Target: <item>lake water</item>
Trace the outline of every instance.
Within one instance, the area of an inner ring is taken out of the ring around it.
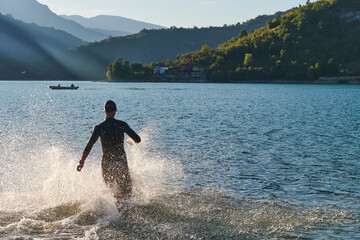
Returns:
[[[326,85],[200,84],[74,82],[80,90],[62,91],[49,90],[48,85],[57,85],[57,82],[0,82],[0,239],[360,239],[360,86]],[[144,139],[139,145],[125,147],[134,184],[133,197],[123,210],[118,211],[110,194],[102,181],[100,169],[101,147],[97,142],[86,162],[82,172],[77,172],[76,167],[93,127],[104,120],[103,105],[110,98],[118,104],[117,118],[125,121]],[[61,85],[71,85],[70,81]]]

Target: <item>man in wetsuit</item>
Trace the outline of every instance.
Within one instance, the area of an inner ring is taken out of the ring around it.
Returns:
[[[105,103],[105,121],[95,127],[89,140],[85,148],[81,159],[77,167],[77,171],[81,171],[84,165],[85,160],[90,152],[94,144],[98,139],[100,137],[102,149],[102,160],[101,165],[103,178],[106,185],[110,188],[114,195],[118,204],[129,198],[131,196],[132,188],[132,182],[130,177],[126,154],[124,150],[124,133],[131,137],[134,142],[139,143],[141,139],[129,126],[126,122],[114,119],[117,110],[116,105],[113,101],[110,100]],[[133,142],[129,141],[127,142],[130,144]]]

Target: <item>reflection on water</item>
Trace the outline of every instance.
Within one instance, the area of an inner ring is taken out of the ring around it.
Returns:
[[[358,86],[206,84],[103,83],[79,82],[80,89],[76,91],[50,91],[46,86],[55,84],[48,82],[0,82],[0,146],[2,150],[0,157],[0,238],[93,239],[277,239],[359,239],[360,196],[359,181],[360,110]],[[117,118],[124,120],[142,137],[142,144],[126,147],[134,188],[133,198],[119,212],[101,178],[100,167],[101,151],[99,142],[95,145],[81,174],[75,169],[93,126],[104,120],[103,105],[110,98],[118,104]]]
[[[106,90],[106,88],[83,88],[80,90]]]

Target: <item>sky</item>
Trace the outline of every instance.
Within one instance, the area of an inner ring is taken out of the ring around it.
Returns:
[[[80,15],[86,17],[92,17],[98,15],[114,15],[155,24],[167,27],[175,26],[178,27],[195,27],[222,26],[225,24],[232,24],[241,23],[263,14],[273,14],[278,11],[283,11],[306,4],[307,0],[39,0],[37,1],[48,6],[51,10],[57,14],[72,15]]]

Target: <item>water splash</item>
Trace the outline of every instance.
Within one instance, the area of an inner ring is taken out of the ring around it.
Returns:
[[[158,195],[173,191],[181,187],[176,184],[185,178],[180,162],[175,159],[169,159],[161,153],[152,151],[153,147],[151,137],[159,134],[155,127],[147,127],[139,133],[142,139],[142,143],[135,145],[126,147],[130,171],[134,182],[133,191],[133,201],[139,204],[144,204],[149,202],[150,200]]]
[[[33,140],[29,143],[29,138],[15,134],[10,134],[8,139],[15,138],[13,144],[9,144],[7,150],[1,159],[3,163],[0,188],[0,210],[1,214],[0,231],[0,236],[26,235],[36,236],[58,232],[68,232],[69,236],[75,236],[84,232],[84,239],[97,239],[96,234],[99,228],[105,227],[112,222],[118,221],[121,216],[116,207],[112,195],[103,182],[101,175],[99,149],[94,151],[88,159],[82,172],[77,172],[76,168],[81,152],[69,151],[66,145],[61,142],[44,141],[43,135],[41,141]],[[150,136],[156,131],[147,127],[138,133],[142,136],[141,144],[127,147],[129,165],[134,187],[132,201],[135,206],[149,203],[153,198],[167,191],[166,183],[171,185],[170,181],[182,175],[182,167],[160,155],[148,151],[152,149]],[[21,160],[18,156],[24,156]]]

